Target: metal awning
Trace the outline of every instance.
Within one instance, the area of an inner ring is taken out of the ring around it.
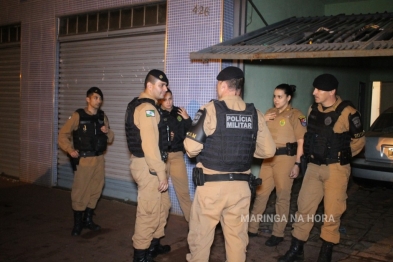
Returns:
[[[393,13],[377,13],[375,14],[345,15],[310,17],[303,17],[301,18],[293,17],[274,24],[270,25],[221,43],[189,54],[192,60],[202,60],[217,59],[240,60],[279,59],[304,58],[322,58],[345,57],[370,57],[393,56]]]

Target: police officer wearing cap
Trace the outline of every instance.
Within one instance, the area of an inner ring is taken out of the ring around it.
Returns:
[[[298,199],[298,210],[296,214],[296,221],[293,225],[291,246],[284,256],[280,257],[279,262],[304,261],[303,245],[307,240],[314,224],[316,211],[323,198],[324,205],[323,224],[320,235],[323,243],[319,253],[318,262],[331,261],[333,246],[339,243],[340,237],[339,229],[341,216],[346,209],[347,187],[350,174],[350,158],[361,151],[365,143],[364,132],[359,113],[349,101],[344,101],[336,94],[339,83],[335,76],[328,74],[321,74],[313,81],[315,102],[308,111],[308,118],[307,131],[304,137],[304,154],[309,161]]]
[[[168,191],[168,181],[166,173],[167,144],[162,139],[162,132],[166,132],[165,126],[163,125],[156,106],[158,100],[164,97],[169,82],[165,73],[156,69],[152,69],[146,76],[144,84],[144,90],[139,97],[135,97],[128,105],[125,118],[125,126],[128,148],[131,154],[130,163],[130,168],[132,177],[138,186],[138,202],[134,234],[132,238],[134,250],[133,262],[150,262],[158,255],[166,253],[170,251],[170,245],[160,245],[160,239],[165,235],[164,230],[171,206]]]
[[[267,127],[262,113],[257,110],[254,105],[245,103],[239,95],[244,83],[244,75],[241,69],[231,66],[222,70],[217,77],[217,91],[218,99],[210,102],[202,107],[197,113],[184,142],[185,149],[189,157],[197,157],[197,164],[193,171],[193,178],[197,186],[191,209],[188,240],[190,252],[186,257],[187,261],[209,261],[210,248],[214,238],[214,230],[217,224],[220,223],[225,237],[226,261],[231,262],[246,261],[246,248],[248,244],[247,224],[251,195],[249,183],[251,173],[250,169],[253,156],[260,158],[268,158],[274,155],[276,148],[275,144]]]
[[[87,106],[83,109],[76,110],[59,131],[58,144],[61,149],[68,153],[74,172],[74,179],[71,192],[72,208],[74,211],[74,225],[71,235],[76,236],[81,234],[83,228],[87,228],[94,231],[100,230],[101,227],[93,222],[93,218],[94,210],[101,195],[104,184],[105,171],[104,166],[105,161],[103,155],[106,150],[108,143],[112,143],[114,138],[114,133],[109,127],[108,118],[100,108],[103,101],[103,92],[97,87],[92,87],[87,91],[86,98]]]

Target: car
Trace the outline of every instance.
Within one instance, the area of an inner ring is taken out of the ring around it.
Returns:
[[[352,159],[351,163],[352,171],[351,169],[352,176],[356,178],[376,180],[379,181],[393,182],[393,106],[384,111],[374,122],[370,128],[370,130],[365,133],[366,144],[363,152],[359,154],[359,156]]]

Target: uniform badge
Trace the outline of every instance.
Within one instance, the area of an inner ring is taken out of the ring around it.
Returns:
[[[85,124],[83,127],[83,132],[85,133],[87,130],[87,128]]]
[[[327,127],[328,126],[332,123],[332,119],[329,115],[329,117],[325,118],[324,123]]]
[[[307,121],[306,117],[302,115],[302,116],[299,117],[300,122],[302,126],[306,127],[307,125]]]
[[[192,125],[194,126],[198,123],[200,118],[202,115],[203,111],[198,111],[195,115],[194,120],[193,118]]]
[[[180,123],[182,121],[182,117],[181,116],[177,116],[177,119]]]
[[[146,117],[155,117],[155,110],[146,110]]]
[[[285,123],[285,119],[281,119],[283,120],[280,120],[279,124],[281,125],[279,126],[284,126],[286,122]]]

